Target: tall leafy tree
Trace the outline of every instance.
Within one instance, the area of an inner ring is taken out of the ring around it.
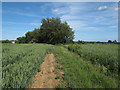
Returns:
[[[24,37],[18,37],[17,39],[17,43],[26,43],[26,37],[22,36]]]
[[[112,40],[108,40],[108,43],[112,43]]]
[[[28,32],[25,34],[26,42],[29,43],[33,38],[33,32]]]
[[[116,39],[115,41],[114,39],[113,43],[117,43]]]
[[[63,43],[68,43],[73,41],[74,37],[74,33],[67,23],[67,22],[62,23],[60,19],[58,18],[47,18],[46,20],[44,19],[42,20],[42,24],[40,29],[42,33],[42,38],[44,38],[43,42],[54,44]]]
[[[73,41],[74,37],[74,33],[70,27],[67,23],[68,22],[63,22],[63,24],[59,18],[48,18],[48,16],[45,20],[44,18],[41,23],[43,24],[41,25],[40,29],[34,29],[34,31],[30,32],[28,32],[24,35],[26,36],[21,38],[23,39],[20,38],[18,38],[18,41],[23,43],[25,41],[26,43],[32,42],[39,43],[45,43],[54,44],[65,43],[69,43]],[[25,40],[23,41],[21,40]]]

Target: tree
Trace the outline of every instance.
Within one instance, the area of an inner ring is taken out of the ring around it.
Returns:
[[[11,43],[8,39],[6,40],[2,40],[2,43]]]
[[[44,19],[42,20],[42,24],[40,29],[41,31],[41,35],[43,39],[42,40],[43,42],[48,43],[54,44],[63,43],[69,43],[73,41],[74,37],[74,33],[67,23],[68,22],[63,22],[63,24],[59,18],[54,19],[56,18],[47,18],[46,20]]]
[[[108,43],[112,43],[112,41],[110,40],[108,40]]]
[[[18,37],[16,42],[19,43],[26,43],[26,37],[22,36],[24,37]]]
[[[41,41],[42,36],[41,38],[41,36],[40,29],[36,29],[36,27],[32,33],[33,37],[32,41],[36,43],[42,42]]]
[[[82,41],[78,40],[77,44],[78,42],[78,44],[82,44]]]
[[[115,41],[114,39],[113,43],[117,43],[116,39]]]
[[[33,32],[28,32],[25,34],[25,38],[27,44],[28,43],[33,39]]]
[[[85,44],[85,42],[81,40],[82,41],[78,40],[77,43],[80,44]]]
[[[38,41],[39,40],[33,39],[28,43],[37,43]]]
[[[32,42],[39,43],[47,43],[52,44],[67,43],[71,43],[73,41],[74,37],[74,33],[67,23],[68,22],[63,22],[63,24],[59,18],[46,18],[48,19],[43,19],[41,23],[42,23],[41,27],[37,29],[35,27],[34,31],[28,32],[25,34],[25,37],[21,37],[17,38],[18,42],[21,43],[34,43]]]

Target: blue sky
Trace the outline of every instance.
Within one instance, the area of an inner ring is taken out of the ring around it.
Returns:
[[[67,21],[70,26],[75,32],[75,37],[74,41],[80,40],[89,41],[108,41],[109,39],[114,40],[118,40],[118,12],[119,8],[118,7],[118,3],[112,2],[88,2],[77,2],[73,3],[57,2],[56,3],[50,2],[26,2],[3,2],[2,5],[2,39],[5,40],[5,39],[14,40],[18,37],[24,36],[26,32],[35,30],[33,29],[36,28],[40,28],[41,22],[42,19],[48,17],[58,17],[63,21],[61,22]]]

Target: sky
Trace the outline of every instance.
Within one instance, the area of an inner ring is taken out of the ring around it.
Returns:
[[[73,2],[29,2],[3,2],[2,5],[2,40],[6,40],[7,39],[12,40],[16,40],[16,38],[23,36],[29,31],[33,31],[35,27],[36,28],[40,28],[41,22],[43,18],[52,17],[56,17],[60,18],[62,22],[67,21],[68,24],[72,29],[75,33],[75,36],[74,41],[80,40],[85,41],[108,41],[109,39],[112,40],[118,40],[118,10],[119,10],[117,2]]]

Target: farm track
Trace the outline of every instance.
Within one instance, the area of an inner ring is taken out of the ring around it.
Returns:
[[[56,63],[55,59],[54,54],[47,54],[45,58],[44,57],[44,62],[42,63],[40,69],[41,67],[41,71],[39,72],[37,72],[36,76],[35,74],[34,82],[31,87],[32,88],[56,88],[58,83],[59,79],[55,79],[56,75],[54,72]]]

